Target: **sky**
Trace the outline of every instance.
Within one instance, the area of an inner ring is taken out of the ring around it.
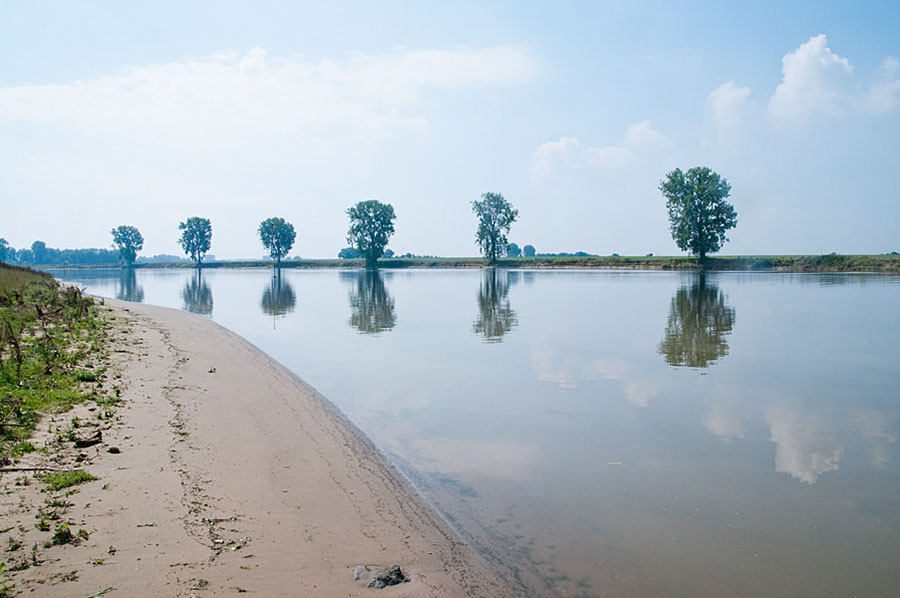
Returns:
[[[0,8],[0,236],[19,249],[39,239],[56,248],[109,247],[112,227],[136,225],[145,237],[143,255],[179,254],[177,223],[195,215],[211,219],[216,258],[257,258],[265,254],[255,231],[262,220],[276,215],[294,223],[298,238],[291,255],[327,259],[347,245],[347,207],[372,198],[393,205],[398,218],[390,247],[399,253],[451,256],[477,255],[472,201],[489,191],[502,193],[520,212],[508,239],[541,252],[582,251],[604,255],[680,255],[670,235],[660,182],[671,169],[709,166],[728,180],[738,221],[722,254],[883,253],[900,249],[900,3],[896,2],[625,2],[191,2],[121,2],[5,0]]]

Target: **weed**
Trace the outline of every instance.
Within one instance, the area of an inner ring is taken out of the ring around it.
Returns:
[[[52,544],[55,545],[71,544],[75,540],[75,536],[72,533],[67,523],[60,523],[55,526],[54,530],[54,534],[52,538]]]
[[[99,479],[88,472],[81,470],[72,470],[74,471],[55,472],[46,476],[44,480],[50,491],[57,491],[87,482]]]

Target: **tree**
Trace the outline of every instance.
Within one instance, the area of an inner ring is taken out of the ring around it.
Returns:
[[[134,263],[138,252],[142,249],[144,240],[137,227],[126,225],[122,225],[111,230],[113,238],[113,244],[118,250],[120,259],[130,266]]]
[[[365,257],[367,269],[377,269],[377,259],[382,256],[391,236],[394,232],[394,226],[393,222],[396,218],[393,207],[375,200],[361,201],[346,211],[351,223],[346,240]]]
[[[383,253],[383,257],[387,258],[391,258],[394,257],[395,253],[393,250],[389,249],[385,249]]]
[[[507,257],[519,257],[522,255],[522,251],[516,243],[509,243],[507,250]]]
[[[533,245],[527,244],[529,245],[525,245],[523,249],[523,253],[525,257],[534,257],[536,252],[536,251]]]
[[[14,251],[5,238],[0,238],[0,262],[11,262],[14,258]]]
[[[296,236],[295,230],[292,224],[279,217],[272,217],[261,222],[258,229],[258,233],[262,244],[269,254],[276,262],[276,266],[280,266],[281,259],[286,256],[293,246]]]
[[[518,211],[499,193],[488,192],[481,195],[481,201],[472,201],[472,210],[478,217],[478,226],[476,236],[476,241],[483,256],[488,259],[489,263],[493,263],[506,252],[508,244],[506,236],[509,232],[511,224],[517,219]]]
[[[731,187],[725,179],[707,167],[695,167],[684,173],[678,168],[668,173],[659,188],[665,198],[669,214],[670,229],[674,240],[679,248],[699,256],[702,262],[709,253],[716,253],[728,239],[724,234],[737,225],[737,217],[734,207],[724,200],[730,196]]]
[[[45,242],[37,240],[33,242],[31,248],[32,259],[34,264],[44,264],[48,263],[48,250]]]
[[[352,247],[346,247],[341,250],[338,255],[339,259],[357,259],[362,257],[362,255],[359,251]]]
[[[197,267],[201,266],[204,254],[210,249],[212,233],[211,223],[209,219],[198,217],[192,217],[183,222],[179,223],[179,228],[182,232],[179,242],[185,253],[192,260],[197,262]]]

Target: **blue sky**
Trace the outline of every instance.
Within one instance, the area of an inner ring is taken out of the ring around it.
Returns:
[[[395,251],[453,256],[476,254],[470,202],[488,190],[503,193],[521,212],[509,239],[547,251],[676,255],[658,183],[671,168],[710,165],[729,180],[740,223],[722,253],[877,253],[900,249],[900,3],[687,3],[519,2],[499,3],[351,2],[346,3],[206,2],[11,2],[0,5],[0,194],[4,210],[0,235],[19,248],[38,238],[55,247],[107,246],[112,226],[136,224],[146,237],[144,254],[177,253],[177,222],[195,214],[212,219],[213,253],[220,257],[254,257],[263,254],[254,232],[261,219],[278,215],[294,222],[299,236],[294,252],[306,257],[332,257],[345,245],[347,206],[371,197],[393,204],[398,214]]]

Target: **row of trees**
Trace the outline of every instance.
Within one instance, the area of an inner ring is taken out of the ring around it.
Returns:
[[[737,225],[735,208],[725,200],[730,196],[731,186],[717,173],[706,167],[694,167],[685,172],[678,168],[668,173],[659,188],[666,200],[671,234],[678,247],[704,260],[708,254],[717,252],[727,240],[726,233]],[[351,247],[343,249],[338,257],[363,257],[368,270],[376,268],[378,258],[394,255],[386,248],[394,231],[395,211],[391,205],[375,200],[358,202],[346,211],[350,221],[347,240]],[[486,192],[477,200],[470,202],[477,219],[476,242],[482,255],[493,265],[501,256],[535,256],[534,246],[526,245],[523,250],[507,240],[511,227],[518,217],[518,211],[500,193]],[[261,221],[257,232],[263,246],[278,266],[294,245],[296,232],[292,224],[278,216]],[[212,227],[209,218],[191,217],[177,226],[181,232],[179,243],[186,255],[200,266],[211,245]],[[144,238],[135,226],[123,225],[112,229],[113,245],[118,251],[118,259],[128,265],[132,265],[143,246]],[[51,263],[44,242],[37,241],[32,246],[32,263]],[[5,261],[12,250],[5,239],[0,239],[0,261]]]

